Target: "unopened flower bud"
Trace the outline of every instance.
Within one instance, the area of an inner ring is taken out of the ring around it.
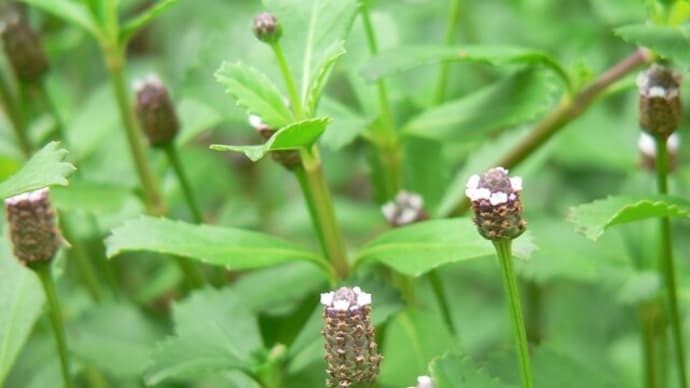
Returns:
[[[682,79],[679,74],[669,69],[655,64],[649,69],[639,74],[637,81],[639,93],[639,123],[642,129],[655,137],[665,138],[671,135],[680,125],[682,110],[679,87]]]
[[[150,145],[154,147],[162,146],[172,142],[179,130],[179,122],[174,105],[169,96],[166,88],[160,79],[154,75],[150,75],[143,79],[135,82],[134,88],[136,93],[136,103],[135,110],[140,125],[147,138]]]
[[[652,171],[656,171],[656,140],[651,136],[645,132],[641,132],[638,141],[638,146],[640,153],[640,164],[645,170]],[[675,171],[677,164],[678,150],[680,142],[680,138],[677,132],[675,132],[668,137],[666,141],[668,156],[667,166],[668,172]]]
[[[282,28],[277,18],[273,15],[269,13],[260,13],[254,20],[253,30],[256,37],[261,41],[270,44],[277,42],[280,38],[282,34]]]
[[[298,150],[281,150],[279,151],[271,151],[270,155],[273,160],[290,170],[300,165],[301,165],[301,158]],[[270,138],[277,132],[277,130],[264,123],[260,117],[256,115],[249,115],[248,122],[257,132],[265,143]]]
[[[48,59],[42,47],[39,35],[33,30],[26,19],[21,13],[20,8],[16,10],[9,9],[5,14],[2,24],[2,38],[6,55],[15,74],[20,80],[29,81],[37,81],[48,71],[49,67]]]
[[[400,191],[393,200],[384,204],[381,209],[386,219],[392,227],[398,227],[426,220],[428,219],[428,214],[424,208],[423,198],[417,194],[404,191]]]
[[[519,193],[522,189],[522,179],[518,177],[509,177],[507,169],[500,167],[488,169],[483,175],[474,175],[469,178],[466,188],[466,196],[471,200],[474,213],[473,221],[477,226],[480,234],[487,239],[492,240],[514,239],[523,233],[526,227],[526,222],[522,217],[522,204]]]
[[[60,245],[61,239],[56,226],[54,209],[50,205],[48,188],[43,188],[38,190],[17,195],[5,200],[6,214],[9,226],[10,238],[13,244],[15,256],[24,264],[30,266],[51,261]]]
[[[432,380],[429,376],[419,376],[417,379],[417,385],[413,387],[407,387],[410,388],[435,388],[435,387]]]
[[[321,294],[321,302],[324,306],[323,317],[325,321],[325,326],[322,332],[325,339],[325,359],[327,363],[327,377],[326,385],[331,388],[352,387],[364,387],[372,385],[376,380],[380,363],[383,358],[378,353],[374,329],[370,321],[371,295],[362,291],[359,287],[343,287],[333,292]]]

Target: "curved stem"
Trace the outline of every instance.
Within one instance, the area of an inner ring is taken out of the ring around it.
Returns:
[[[45,79],[41,79],[38,83],[38,88],[46,108],[52,117],[55,123],[55,127],[59,137],[67,148],[69,148],[69,141],[63,121],[56,107],[47,87]]]
[[[516,278],[513,268],[512,259],[512,240],[497,240],[493,242],[501,265],[503,276],[504,286],[509,303],[511,316],[513,323],[522,383],[523,388],[533,388],[533,382],[527,338],[520,301]]]
[[[450,310],[450,305],[446,296],[443,288],[443,284],[437,271],[433,269],[428,275],[433,291],[438,303],[441,310],[442,315],[450,333],[454,336],[458,335],[457,334]]]
[[[10,88],[4,76],[0,76],[0,101],[2,104],[6,115],[14,132],[18,145],[23,154],[27,159],[31,156],[32,150],[31,144],[28,137],[27,127],[22,115],[21,111],[18,107],[18,104],[22,104],[20,100],[14,98]]]
[[[462,7],[463,0],[450,0],[444,41],[445,45],[449,46],[455,43],[455,32],[457,28]],[[446,88],[448,80],[448,74],[449,62],[442,62],[440,65],[439,74],[432,102],[432,105],[438,105],[443,102],[446,92]]]
[[[685,358],[684,343],[677,297],[674,263],[672,253],[671,226],[669,217],[662,217],[660,220],[661,236],[661,256],[658,263],[660,275],[664,281],[667,295],[667,301],[669,310],[672,333],[680,382],[682,388],[688,388]],[[668,194],[668,182],[667,178],[668,168],[668,154],[666,137],[657,136],[655,140],[656,148],[656,157],[657,187],[660,194]]]
[[[167,156],[169,161],[173,168],[180,184],[188,207],[192,215],[194,223],[199,224],[203,222],[203,216],[196,200],[190,184],[185,173],[176,148],[173,142],[168,142],[163,148]]]
[[[302,107],[301,100],[297,91],[294,80],[290,72],[287,60],[282,49],[282,47],[279,41],[278,41],[270,45],[277,60],[278,64],[286,85],[290,102],[293,109],[298,120],[304,119],[304,113]]]
[[[72,388],[74,387],[70,370],[70,366],[61,311],[56,292],[54,282],[51,275],[51,264],[48,262],[39,264],[33,267],[39,278],[43,286],[45,293],[52,325],[57,346],[65,388]]]
[[[101,288],[101,284],[96,273],[96,271],[81,242],[77,237],[73,229],[69,218],[64,212],[60,212],[60,228],[65,238],[69,241],[71,246],[70,253],[70,257],[74,260],[78,267],[83,281],[92,297],[95,302],[101,302],[103,293]]]

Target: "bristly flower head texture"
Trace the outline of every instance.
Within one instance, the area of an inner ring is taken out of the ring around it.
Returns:
[[[656,147],[655,140],[652,136],[645,132],[641,132],[638,141],[638,146],[640,153],[640,164],[644,169],[652,172],[656,171]],[[680,138],[679,133],[675,132],[666,139],[668,155],[668,161],[667,165],[669,173],[670,172],[674,171],[677,165],[678,150],[680,143]]]
[[[422,197],[418,194],[405,191],[400,191],[393,200],[386,203],[381,208],[382,212],[389,223],[393,227],[398,227],[426,220],[428,219],[428,215],[424,207],[424,203]]]
[[[270,155],[273,160],[289,170],[293,169],[301,164],[301,158],[298,150],[281,150],[279,151],[271,151]],[[264,123],[261,117],[251,114],[248,118],[249,123],[257,132],[265,142],[273,136],[277,130],[270,127],[268,124]]]
[[[682,78],[678,73],[664,67],[655,64],[649,69],[639,74],[637,81],[639,96],[639,123],[642,129],[655,137],[667,138],[679,127],[682,114],[682,108],[679,89]]]
[[[4,11],[1,29],[1,34],[6,55],[14,72],[19,79],[26,81],[37,81],[49,70],[49,63],[46,55],[43,49],[39,35],[33,30],[22,13],[21,8],[10,7]]]
[[[375,382],[382,357],[378,353],[374,329],[371,323],[369,314],[371,309],[371,294],[365,293],[358,287],[342,287],[335,291],[321,294],[321,302],[324,306],[323,317],[325,321],[325,326],[322,332],[325,339],[325,359],[327,363],[327,386],[331,388],[360,387],[369,387]]]
[[[6,214],[9,226],[10,238],[13,244],[15,256],[24,264],[30,266],[51,261],[60,245],[61,239],[56,226],[55,213],[49,202],[49,188],[43,188],[38,190],[17,195],[5,200]]]
[[[407,387],[410,388],[435,388],[435,387],[431,378],[432,377],[426,376],[419,376],[417,379],[417,385],[413,387]]]
[[[135,110],[140,125],[147,138],[150,145],[154,147],[162,146],[171,142],[177,134],[179,129],[179,122],[174,105],[169,96],[167,89],[158,76],[151,74],[142,79],[135,81],[134,88],[136,95],[136,101]]]
[[[255,35],[259,40],[269,44],[276,42],[282,37],[282,28],[277,18],[273,15],[269,13],[260,13],[254,20],[253,30]]]
[[[522,204],[519,193],[522,189],[522,177],[509,177],[507,169],[500,167],[488,169],[483,175],[474,175],[469,178],[466,188],[466,196],[471,200],[474,213],[473,220],[477,226],[480,234],[487,239],[492,240],[514,239],[523,233],[526,227],[526,221],[522,219]]]

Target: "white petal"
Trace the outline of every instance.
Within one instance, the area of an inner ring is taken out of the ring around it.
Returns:
[[[334,310],[339,311],[346,311],[348,308],[350,304],[351,303],[347,300],[340,300],[333,302],[332,307]]]
[[[408,202],[411,207],[415,209],[421,209],[423,206],[423,200],[421,196],[417,194],[411,193],[410,193],[408,197]]]
[[[503,167],[499,167],[501,166],[495,168],[500,171],[501,171],[507,175],[509,172],[509,170]]]
[[[491,193],[489,200],[492,206],[493,205],[497,205],[502,204],[507,202],[508,198],[506,193],[501,192]]]
[[[470,189],[470,188],[474,189],[478,188],[479,180],[480,182],[480,177],[477,175],[474,175],[470,176],[466,185],[466,188]]]
[[[251,126],[258,129],[259,128],[263,126],[264,126],[264,124],[262,120],[258,115],[250,114],[248,117],[248,121]]]
[[[324,305],[329,306],[332,304],[334,296],[334,292],[329,292],[327,293],[321,293],[320,298],[320,303]]]
[[[370,305],[372,302],[372,298],[371,294],[363,292],[357,296],[357,305],[360,306]]]
[[[432,380],[429,376],[419,376],[417,380],[418,382],[417,388],[433,388],[434,386]]]
[[[669,151],[673,152],[678,150],[680,143],[680,137],[677,132],[674,132],[674,133],[670,135],[667,141],[667,146]]]
[[[650,88],[648,93],[649,97],[665,97],[666,95],[666,89],[660,86],[654,86]]]
[[[392,202],[386,202],[381,208],[383,214],[386,219],[390,221],[395,216],[396,208],[395,204]]]
[[[409,224],[415,220],[417,216],[417,211],[414,209],[408,208],[404,208],[406,209],[403,209],[397,220],[397,223],[403,225]]]
[[[511,177],[510,180],[511,186],[514,191],[521,191],[522,189],[522,178],[520,177]]]
[[[638,141],[638,147],[641,152],[646,155],[650,157],[655,157],[656,153],[655,139],[650,135],[645,132],[641,132]]]

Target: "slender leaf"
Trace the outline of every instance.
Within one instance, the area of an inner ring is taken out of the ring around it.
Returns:
[[[281,128],[293,122],[293,115],[285,104],[284,99],[277,87],[263,74],[257,70],[241,63],[232,63],[224,62],[215,74],[216,80],[224,86],[227,93],[237,100],[237,105],[243,107],[249,113],[258,115],[264,123],[273,128]]]
[[[611,226],[653,218],[662,217],[690,218],[690,203],[687,199],[670,196],[659,195],[651,197],[638,198],[623,196],[615,196],[570,208],[568,218],[575,226],[577,231],[592,240],[596,240]]]
[[[658,54],[664,57],[675,60],[687,69],[690,69],[690,52],[687,47],[690,47],[690,26],[686,25],[672,26],[666,26],[639,24],[635,25],[626,26],[616,29],[615,33],[621,37],[625,41],[654,50]]]
[[[76,1],[64,0],[22,0],[24,2],[41,9],[76,26],[81,27],[99,40],[103,39],[104,35],[94,17],[84,5]]]
[[[0,198],[7,198],[22,193],[53,185],[60,185],[64,186],[69,185],[66,177],[75,171],[75,167],[70,163],[64,161],[67,155],[68,151],[59,147],[58,142],[51,142],[45,146],[39,151],[15,174],[0,184]]]
[[[315,70],[309,81],[310,82],[305,99],[305,104],[309,117],[315,113],[318,102],[333,67],[338,60],[346,53],[343,41],[337,41],[327,48],[326,51],[321,54],[321,59],[317,62]]]
[[[500,381],[498,378],[492,377],[486,372],[478,367],[469,357],[456,354],[449,353],[433,360],[429,367],[432,379],[436,388],[461,388],[470,387],[493,388],[506,388],[510,386]]]
[[[207,225],[197,225],[160,218],[143,216],[138,219],[129,221],[114,229],[111,236],[106,239],[107,256],[111,258],[120,253],[131,251],[143,251],[179,255],[235,270],[258,268],[301,260],[311,262],[323,269],[329,269],[328,264],[316,254],[290,242],[269,235],[232,228],[226,228]]]
[[[541,64],[551,69],[570,87],[570,82],[568,74],[555,59],[541,51],[513,46],[485,45],[468,45],[459,47],[435,46],[430,45],[426,46],[405,46],[383,51],[369,61],[361,71],[362,76],[372,82],[424,65],[431,65],[446,61],[461,62],[477,62],[498,65],[516,64],[520,63],[527,64]]]
[[[132,19],[124,23],[119,33],[119,38],[120,44],[124,46],[135,33],[144,26],[152,21],[171,6],[177,2],[177,0],[162,0],[147,9],[143,12]]]
[[[471,220],[467,219],[451,219],[447,220],[435,220],[411,225],[386,232],[364,246],[358,254],[355,265],[359,266],[366,262],[373,261],[379,262],[404,275],[418,277],[433,269],[445,264],[477,258],[495,255],[495,250],[491,242],[480,236]],[[529,239],[524,236],[514,241],[514,255],[521,258],[527,258],[535,248]]]
[[[278,131],[267,141],[263,144],[246,146],[220,145],[214,144],[209,148],[219,151],[228,151],[243,152],[251,161],[257,161],[264,157],[268,152],[273,151],[307,148],[314,144],[325,130],[329,122],[329,118],[322,118],[310,119],[294,123]]]
[[[485,134],[489,131],[507,127],[511,127],[539,117],[550,108],[556,90],[550,77],[542,71],[535,69],[526,69],[471,94],[426,111],[411,119],[403,128],[403,133],[445,141],[466,141],[470,138]]]

